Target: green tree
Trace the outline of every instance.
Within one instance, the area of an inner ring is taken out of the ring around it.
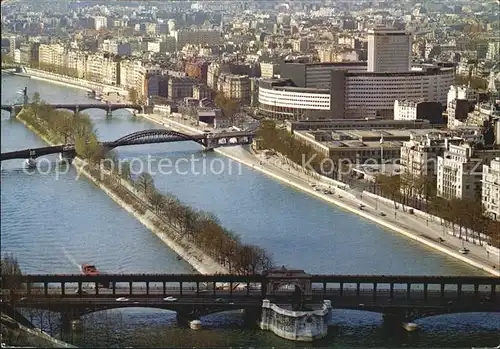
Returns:
[[[128,97],[129,101],[133,104],[138,104],[139,100],[139,96],[138,91],[134,88],[129,88],[128,91]]]
[[[41,101],[40,94],[37,92],[35,92],[32,97],[32,104],[37,105],[39,105]]]

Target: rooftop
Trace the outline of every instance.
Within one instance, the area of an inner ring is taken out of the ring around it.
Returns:
[[[391,129],[369,130],[346,129],[342,130],[328,131],[324,130],[310,131],[294,131],[298,134],[305,138],[308,138],[317,142],[328,148],[348,148],[352,149],[359,148],[401,148],[404,142],[410,140],[410,136],[413,135],[422,137],[429,133],[440,133],[446,136],[446,131],[434,129]]]

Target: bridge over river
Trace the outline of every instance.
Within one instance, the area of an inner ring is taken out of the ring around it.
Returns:
[[[219,147],[251,144],[254,136],[254,132],[248,131],[198,134],[192,135],[166,129],[149,129],[151,130],[138,131],[110,142],[99,142],[108,151],[114,148],[122,146],[171,142],[190,141],[196,142],[204,147],[208,150]],[[76,155],[75,144],[65,144],[61,145],[14,151],[1,154],[0,161],[15,159],[33,159],[41,156],[60,153],[64,156],[70,158]]]
[[[107,309],[130,307],[150,307],[176,311],[180,317],[192,320],[208,314],[230,310],[243,309],[258,319],[266,302],[270,302],[283,309],[291,308],[299,311],[318,308],[326,301],[332,308],[362,310],[381,313],[405,321],[441,314],[468,312],[500,312],[500,279],[495,277],[470,276],[465,277],[347,275],[309,275],[300,270],[290,270],[278,269],[255,275],[132,274],[105,274],[96,276],[74,275],[27,275],[14,278],[3,278],[2,297],[15,303],[17,307],[44,309],[70,314],[69,318],[78,318],[84,314]],[[22,285],[14,290],[5,286],[13,284]]]
[[[113,111],[121,109],[131,109],[135,111],[140,113],[144,113],[146,108],[144,105],[137,104],[123,103],[82,103],[78,104],[45,104],[55,109],[63,109],[73,111],[76,116],[79,112],[90,109],[100,109],[106,111],[106,116],[111,117]],[[2,104],[0,109],[10,112],[11,117],[15,117],[25,105],[19,104],[4,105]]]

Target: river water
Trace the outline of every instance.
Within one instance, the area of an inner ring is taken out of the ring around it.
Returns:
[[[198,209],[213,212],[227,228],[239,233],[244,242],[257,244],[271,252],[277,265],[303,269],[310,273],[349,274],[473,275],[481,272],[371,223],[291,188],[215,153],[204,153],[198,144],[183,142],[125,147],[115,150],[120,158],[148,160],[158,189],[175,195],[182,201]],[[25,273],[76,273],[81,263],[94,263],[105,272],[130,273],[137,272],[188,273],[192,270],[185,262],[176,260],[176,255],[153,234],[86,179],[76,179],[75,170],[55,167],[55,156],[40,161],[39,170],[25,171],[21,160],[2,162],[1,183],[1,253],[15,253]],[[88,323],[93,334],[73,338],[75,344],[85,346],[230,346],[290,346],[295,344],[280,339],[272,334],[244,328],[240,313],[218,314],[203,318],[204,331],[194,332],[176,328],[174,313],[147,309],[129,309],[90,316]],[[421,319],[422,331],[416,336],[389,336],[380,328],[381,315],[371,313],[334,310],[334,325],[328,338],[313,344],[327,347],[358,346],[404,346],[426,347],[495,345],[499,344],[500,314],[464,314]],[[2,105],[20,100],[19,90],[27,85],[30,96],[38,91],[44,100],[54,103],[68,103],[89,102],[84,91],[27,78],[2,75]],[[130,133],[160,126],[133,116],[126,110],[115,111],[111,120],[105,118],[105,111],[88,110],[101,140],[113,140]],[[46,144],[20,123],[2,111],[1,126],[1,152],[41,146]],[[167,158],[177,165],[162,174],[157,167],[158,160]],[[139,161],[133,160],[135,169],[139,168]],[[103,323],[115,323],[112,329]]]

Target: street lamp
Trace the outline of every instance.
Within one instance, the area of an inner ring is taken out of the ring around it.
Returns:
[[[384,141],[383,134],[381,134],[380,143],[381,160],[381,164],[382,166],[381,170],[383,170],[384,159],[383,150],[383,145]]]

